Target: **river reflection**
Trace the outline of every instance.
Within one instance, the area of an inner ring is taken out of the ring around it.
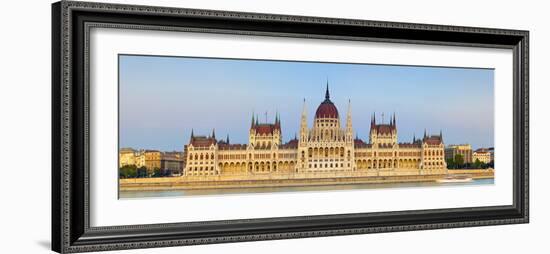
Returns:
[[[494,179],[479,179],[468,182],[440,183],[438,182],[422,182],[400,183],[371,183],[353,184],[333,185],[311,186],[276,187],[233,188],[223,189],[180,190],[167,190],[135,191],[121,191],[119,194],[119,198],[123,199],[132,198],[142,198],[165,197],[185,196],[206,195],[236,194],[251,193],[265,193],[288,192],[315,191],[347,190],[360,189],[396,188],[411,187],[451,186],[472,186],[479,185],[494,184]]]

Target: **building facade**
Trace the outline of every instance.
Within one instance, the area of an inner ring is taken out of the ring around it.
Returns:
[[[482,148],[475,150],[473,153],[473,160],[474,162],[478,160],[483,163],[490,163],[492,160],[492,156],[490,151],[486,148]]]
[[[445,151],[442,135],[427,135],[425,131],[422,139],[413,138],[411,143],[398,143],[398,136],[396,116],[392,116],[389,123],[377,123],[376,116],[372,115],[368,142],[353,136],[351,103],[349,103],[345,118],[345,122],[341,122],[339,111],[331,100],[327,84],[324,101],[317,107],[311,128],[309,125],[305,100],[302,113],[299,135],[284,143],[282,135],[280,118],[277,114],[273,123],[260,123],[257,117],[252,116],[248,144],[231,144],[229,138],[217,141],[214,130],[209,136],[196,136],[192,131],[189,143],[184,148],[186,156],[184,174],[189,176],[271,174],[313,173],[324,172],[363,172],[375,175],[412,175],[445,174],[447,170],[445,159]]]
[[[469,163],[473,162],[472,155],[472,148],[470,144],[461,144],[459,145],[450,145],[446,147],[445,152],[445,159],[455,159],[456,154],[457,155],[462,155],[463,159],[464,159],[464,163]]]
[[[183,170],[184,166],[184,154],[181,152],[164,152],[156,150],[135,150],[131,148],[122,148],[119,152],[119,167],[130,165],[134,165],[138,168],[145,167],[148,173],[152,173],[156,169],[163,171],[168,171],[175,174],[181,174]]]

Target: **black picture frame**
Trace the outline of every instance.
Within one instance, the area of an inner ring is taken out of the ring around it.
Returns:
[[[528,73],[529,69],[529,31],[357,20],[265,14],[96,3],[63,1],[52,4],[52,250],[62,253],[157,247],[310,237],[463,227],[523,223],[528,223],[529,219],[529,117]],[[87,65],[88,43],[86,35],[90,28],[97,26],[134,29],[182,31],[187,30],[224,33],[387,42],[432,45],[442,45],[513,49],[513,55],[513,176],[513,206],[466,207],[462,208],[309,216],[200,222],[191,222],[104,227],[90,227],[89,222],[89,135]]]

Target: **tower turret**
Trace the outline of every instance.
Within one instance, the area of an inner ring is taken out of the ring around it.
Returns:
[[[346,141],[351,142],[353,141],[353,132],[352,121],[351,104],[351,100],[348,100],[348,109],[346,119]]]

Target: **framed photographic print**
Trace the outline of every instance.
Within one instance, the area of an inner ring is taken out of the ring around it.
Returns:
[[[52,97],[52,249],[62,253],[355,234],[523,223],[528,223],[528,104],[528,31],[218,11],[113,4],[61,1],[52,5]]]

